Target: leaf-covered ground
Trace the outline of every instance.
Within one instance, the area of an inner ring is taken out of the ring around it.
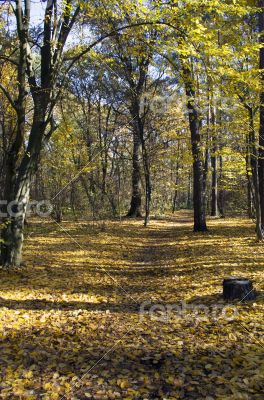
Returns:
[[[209,222],[210,231],[205,234],[192,234],[190,217],[179,212],[173,219],[153,220],[148,228],[142,227],[142,222],[119,221],[96,224],[85,222],[64,222],[61,227],[52,222],[34,221],[30,225],[25,248],[26,268],[10,273],[0,271],[0,339],[1,343],[0,364],[0,399],[119,399],[128,400],[175,399],[264,400],[264,359],[263,288],[264,246],[255,242],[253,224],[246,220],[238,219],[213,220]],[[258,295],[256,300],[244,303],[233,303],[233,309],[222,308],[228,306],[221,300],[222,280],[225,276],[245,276],[254,280]],[[180,312],[183,306],[189,306],[187,312]],[[140,313],[149,308],[153,313]]]

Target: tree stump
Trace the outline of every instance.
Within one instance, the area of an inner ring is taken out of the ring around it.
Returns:
[[[248,279],[244,278],[239,278],[231,277],[233,278],[224,279],[223,284],[223,295],[224,299],[228,300],[232,300],[237,299],[241,301],[255,300],[256,296],[256,291],[254,290],[252,281]]]

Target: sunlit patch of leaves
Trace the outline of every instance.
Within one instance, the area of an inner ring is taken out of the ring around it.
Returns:
[[[0,334],[1,346],[0,369],[0,391],[2,399],[136,399],[208,399],[250,400],[263,398],[264,367],[263,350],[263,282],[264,250],[262,244],[254,242],[254,227],[249,221],[239,219],[213,220],[209,222],[210,231],[205,234],[193,234],[189,216],[179,212],[175,218],[153,221],[148,228],[142,227],[141,222],[106,222],[103,227],[85,222],[64,222],[63,226],[75,240],[66,235],[56,224],[47,223],[42,234],[36,221],[30,224],[29,231],[33,232],[26,242],[25,269],[13,272],[1,271],[0,304]],[[173,315],[167,320],[139,315],[140,304],[145,300],[164,305],[185,301],[189,304],[203,304],[210,308],[217,304],[226,304],[221,298],[222,278],[239,274],[253,280],[259,295],[255,301],[243,303],[234,302],[239,312],[235,319],[197,319],[197,315]]]

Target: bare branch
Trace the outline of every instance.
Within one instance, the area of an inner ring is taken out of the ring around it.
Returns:
[[[6,88],[0,83],[0,88],[5,95],[11,105],[15,111],[17,111],[17,107],[15,102],[14,100]]]
[[[17,66],[19,65],[16,61],[11,59],[7,56],[3,55],[0,55],[0,59],[2,59],[7,62],[9,62],[14,65]]]

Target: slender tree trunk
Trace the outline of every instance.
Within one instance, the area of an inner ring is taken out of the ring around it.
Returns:
[[[225,192],[222,186],[219,191],[218,205],[219,209],[219,213],[222,219],[223,218],[225,217]],[[219,181],[220,185],[222,183],[223,185],[223,158],[221,154],[219,157]]]
[[[251,158],[250,140],[250,136],[249,133],[246,137],[246,167],[247,187],[247,206],[248,216],[250,219],[253,218],[254,213],[253,210],[253,186],[252,177]]]
[[[151,199],[152,187],[151,182],[150,167],[148,153],[146,147],[144,138],[142,138],[142,146],[143,162],[144,166],[145,184],[146,195],[145,204],[145,218],[144,225],[147,226],[150,218],[150,211]]]
[[[187,196],[186,207],[187,209],[191,209],[192,207],[192,195],[191,197],[192,191],[192,174],[191,170],[188,174],[188,187]]]
[[[211,158],[212,172],[212,183],[211,202],[211,216],[215,216],[216,218],[219,214],[218,203],[218,160],[216,155],[213,155]],[[217,149],[213,149],[213,152],[217,151],[215,150]]]
[[[194,218],[194,232],[202,232],[207,230],[206,222],[205,201],[204,169],[204,164],[201,146],[200,124],[198,108],[195,102],[196,95],[193,82],[191,71],[189,66],[185,64],[183,67],[184,80],[187,98],[187,105],[189,112],[189,123],[191,134],[191,138],[193,162],[193,196]]]
[[[98,129],[99,133],[100,151],[101,162],[102,174],[102,188],[101,192],[102,198],[102,202],[103,202],[106,195],[106,184],[107,170],[108,158],[107,137],[107,132],[108,126],[111,110],[111,108],[108,109],[106,120],[106,124],[105,129],[103,129],[102,124],[102,112],[101,99],[99,99],[98,108]]]
[[[77,220],[76,213],[76,205],[75,207],[76,201],[76,192],[77,192],[75,187],[74,182],[71,184],[70,199],[70,203],[72,212],[74,216],[75,220]]]
[[[218,163],[217,150],[218,148],[217,143],[217,139],[215,129],[215,113],[213,109],[212,112],[212,124],[213,134],[212,139],[213,143],[211,156],[212,178],[211,200],[211,216],[219,217],[218,200]]]
[[[202,161],[197,159],[193,163],[193,196],[194,218],[194,231],[196,232],[200,231],[202,232],[207,230],[206,222],[205,209],[205,196],[203,182],[203,165]],[[196,158],[196,150],[194,150],[193,154]]]
[[[179,179],[179,163],[177,160],[176,168],[176,172],[175,183],[176,187],[174,193],[173,200],[172,213],[175,213],[177,207],[178,193],[178,187],[177,187]]]
[[[252,193],[252,186],[250,181],[248,179],[247,188],[247,207],[248,215],[249,219],[253,219],[255,217],[254,212],[253,200]]]
[[[130,207],[127,217],[137,218],[135,217],[142,217],[141,210],[142,197],[140,183],[140,140],[138,130],[134,128],[133,137],[133,145],[132,168],[132,195]]]
[[[177,207],[178,193],[179,174],[180,163],[179,160],[180,146],[180,142],[178,139],[177,154],[176,170],[175,183],[175,189],[173,198],[172,213],[175,213]]]
[[[148,152],[146,146],[144,134],[144,125],[141,116],[140,117],[139,105],[137,102],[135,105],[135,113],[137,117],[135,121],[137,132],[138,130],[138,135],[140,139],[142,151],[143,165],[144,170],[145,186],[145,214],[144,225],[147,226],[150,218],[150,212],[151,196],[152,190],[151,179],[150,168],[149,157]]]
[[[254,124],[254,113],[252,107],[248,107],[249,119],[250,130],[249,135],[249,140],[250,160],[252,173],[254,193],[254,201],[256,217],[256,232],[258,240],[263,240],[263,233],[261,217],[262,213],[261,212],[261,204],[259,186],[259,181],[258,160],[259,156],[258,155],[258,150],[256,146],[256,138]]]
[[[264,228],[264,90],[262,89],[260,96],[260,117],[259,140],[259,145],[258,164],[259,188],[261,221],[262,229]],[[260,78],[263,87],[264,83],[264,0],[259,0],[259,6],[261,9],[259,13],[259,24],[260,42],[263,46],[260,50],[259,57],[259,66],[262,71]],[[257,232],[260,227],[257,227]]]

